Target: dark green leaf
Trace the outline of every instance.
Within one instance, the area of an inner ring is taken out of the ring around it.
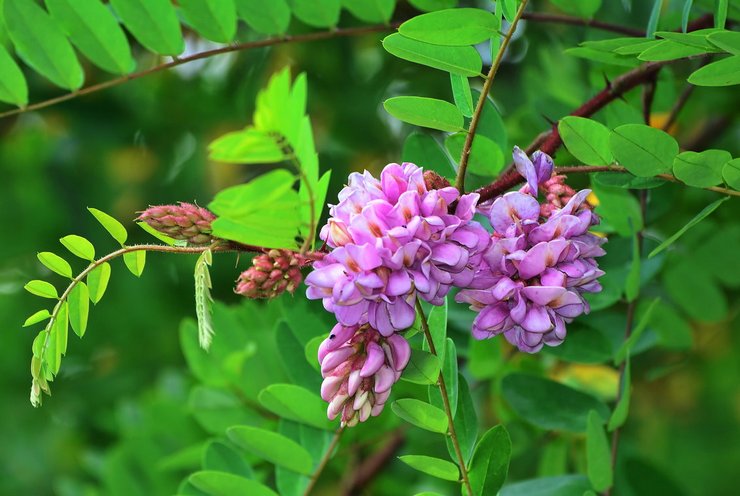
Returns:
[[[482,63],[479,53],[471,46],[455,47],[433,45],[406,38],[400,34],[396,33],[385,38],[382,43],[386,51],[399,58],[455,74],[467,77],[474,77],[480,75],[482,68]]]
[[[39,280],[32,280],[27,283],[24,287],[29,293],[42,297],[47,298],[54,299],[58,298],[58,294],[56,288],[51,284],[45,281]]]
[[[471,460],[476,443],[478,428],[478,420],[473,401],[467,382],[462,374],[458,374],[458,390],[456,414],[454,416],[453,424],[457,435],[457,439],[466,465]],[[447,441],[448,451],[452,459],[456,459],[456,453],[451,439],[448,436]]]
[[[740,55],[732,55],[732,56],[713,62],[697,70],[690,75],[687,80],[690,83],[699,86],[726,86],[740,84]]]
[[[86,260],[93,261],[95,257],[95,250],[93,245],[86,239],[77,235],[69,235],[60,239],[60,242],[73,254],[78,257]]]
[[[128,269],[131,273],[137,277],[140,277],[142,274],[145,266],[146,258],[146,251],[142,250],[137,251],[129,252],[124,253],[123,258],[125,264]]]
[[[471,147],[467,172],[486,177],[492,177],[497,175],[503,168],[505,164],[503,154],[498,144],[487,137],[482,135],[476,134]],[[445,144],[450,154],[454,157],[461,157],[467,133],[457,133],[447,136]]]
[[[450,73],[452,91],[455,104],[463,115],[466,117],[472,117],[474,110],[471,91],[468,78],[466,77]]]
[[[412,349],[412,354],[409,362],[400,379],[413,383],[427,385],[436,383],[440,372],[440,361],[436,356],[422,350]]]
[[[3,12],[8,33],[16,48],[18,55],[31,67],[56,85],[69,90],[76,90],[82,86],[84,79],[84,74],[72,48],[64,34],[59,27],[52,19],[36,2],[28,0],[4,0],[3,7]]]
[[[627,124],[614,129],[610,137],[610,145],[613,155],[617,161],[635,175],[641,177],[649,177],[664,173],[670,173],[674,157],[678,154],[679,148],[676,140],[663,131],[641,124]]]
[[[265,2],[250,0],[235,0],[238,12],[240,18],[244,19],[255,31],[265,34],[282,34],[287,31],[290,21],[291,15],[289,6],[285,0],[272,0]]]
[[[652,301],[650,305],[638,321],[627,340],[625,340],[615,354],[614,361],[615,365],[620,365],[626,358],[630,356],[632,350],[638,342],[642,334],[646,329],[651,317],[652,311],[660,300],[657,298]]]
[[[418,132],[413,132],[407,137],[403,147],[402,156],[402,160],[406,162],[411,162],[422,167],[426,170],[431,170],[435,171],[444,177],[449,177],[453,176],[455,171],[451,163],[449,158],[441,147],[432,136]]]
[[[111,270],[110,264],[106,262],[96,268],[87,275],[87,284],[89,291],[89,296],[92,303],[95,304],[100,301],[106,290],[110,278]]]
[[[717,209],[723,202],[729,200],[731,197],[724,197],[715,201],[706,207],[674,234],[664,241],[654,249],[651,252],[647,258],[651,258],[664,250],[671,245],[690,229],[696,225]]]
[[[581,17],[592,18],[594,14],[598,11],[601,6],[602,0],[551,0],[553,4],[557,5],[561,9],[570,14]]]
[[[209,496],[232,496],[237,494],[241,494],[253,496],[278,496],[275,492],[266,486],[256,481],[239,476],[223,472],[215,471],[198,471],[188,477],[189,482]]]
[[[736,190],[740,190],[740,158],[737,158],[730,161],[725,164],[722,170],[722,175],[727,185]]]
[[[352,13],[356,17],[361,20],[370,23],[387,23],[391,18],[396,4],[396,0],[342,0],[342,6]]]
[[[622,426],[628,418],[631,392],[631,362],[629,356],[626,359],[624,371],[621,381],[620,394],[619,399],[609,420],[608,425],[608,429],[610,432]]]
[[[716,186],[722,182],[722,173],[724,165],[732,159],[730,153],[724,150],[707,150],[699,153],[690,151],[679,154],[675,159],[673,165],[674,175],[679,179],[688,185],[696,187],[705,187]]]
[[[122,245],[126,242],[127,236],[127,232],[124,226],[117,220],[115,218],[104,212],[95,208],[89,207],[87,208],[98,221],[111,235],[118,243]]]
[[[474,45],[496,36],[500,28],[498,20],[492,13],[481,9],[469,8],[457,8],[432,12],[415,17],[403,23],[399,28],[399,33],[405,37],[432,44],[455,46]]]
[[[469,477],[474,495],[496,495],[506,481],[511,453],[511,440],[507,431],[503,425],[499,425],[488,430],[477,444],[469,469]]]
[[[147,49],[158,54],[175,56],[180,54],[185,48],[180,26],[174,6],[169,0],[110,0],[112,6],[132,35]]]
[[[608,165],[615,161],[609,146],[610,132],[604,125],[596,121],[580,117],[569,116],[560,120],[558,124],[559,132],[568,151],[577,159],[588,165]]]
[[[658,335],[658,340],[661,346],[672,349],[687,349],[691,348],[693,341],[692,328],[680,314],[661,300],[652,311],[649,321],[649,327],[656,331]],[[640,320],[648,308],[641,302],[637,311],[637,318]]]
[[[423,97],[401,96],[386,100],[383,104],[387,112],[402,121],[415,125],[451,132],[463,130],[464,122],[464,117],[455,105],[443,100]]]
[[[603,426],[603,420],[597,411],[591,410],[588,415],[588,421],[586,443],[587,471],[588,477],[594,489],[601,492],[611,487],[613,480],[613,476],[611,462],[611,454],[609,444]]]
[[[45,320],[51,317],[51,315],[47,309],[43,309],[36,312],[25,320],[23,327],[27,327],[36,324]]]
[[[216,42],[225,43],[232,41],[236,33],[237,22],[236,9],[234,0],[179,0],[181,11],[186,21],[198,31],[203,37]]]
[[[45,0],[46,5],[53,18],[59,23],[69,36],[73,44],[93,63],[106,71],[116,74],[125,74],[131,72],[135,66],[127,39],[119,24],[109,9],[98,0]]]
[[[612,351],[610,343],[601,331],[590,327],[580,326],[576,323],[569,325],[567,338],[562,345],[554,347],[545,347],[542,352],[559,357],[561,359],[570,362],[592,364],[603,363],[610,360],[612,356]]]
[[[333,429],[332,423],[326,418],[326,404],[319,396],[302,387],[290,384],[273,384],[262,390],[258,397],[260,403],[263,407],[281,417],[321,429]]]
[[[451,8],[456,6],[458,4],[458,0],[409,0],[409,3],[419,10],[426,11],[431,11]]]
[[[397,457],[402,461],[413,468],[421,472],[440,479],[451,481],[458,481],[460,477],[459,469],[456,465],[446,460],[422,455],[406,455]]]
[[[504,487],[501,491],[500,496],[568,496],[581,495],[591,487],[587,477],[580,475],[562,475],[562,476],[538,478],[515,483]]]
[[[721,320],[727,315],[728,307],[726,296],[717,286],[709,274],[696,268],[689,258],[685,261],[668,267],[663,274],[663,282],[672,299],[693,319],[702,322],[713,322]]]
[[[65,277],[72,278],[72,269],[68,262],[61,257],[51,252],[41,252],[37,254],[38,260],[49,269],[56,273]]]
[[[333,27],[338,23],[339,19],[341,5],[339,0],[289,0],[294,15],[300,20],[310,26],[317,27]]]
[[[630,302],[634,301],[639,295],[641,279],[641,262],[640,245],[637,233],[633,233],[632,240],[632,259],[626,281],[625,288],[625,296],[627,301]]]
[[[83,337],[86,330],[88,318],[90,301],[88,287],[82,282],[78,282],[74,288],[70,293],[68,297],[69,317],[70,324],[73,330],[79,337]]]
[[[587,415],[590,410],[596,410],[605,420],[609,415],[609,410],[602,402],[590,395],[550,380],[525,374],[515,373],[504,377],[502,384],[502,393],[516,413],[531,423],[544,429],[582,432],[586,430]]]
[[[393,401],[391,408],[396,415],[410,423],[419,427],[434,432],[446,434],[449,424],[448,419],[444,411],[425,402],[419,400],[408,398]]]
[[[634,458],[628,458],[624,464],[624,475],[629,486],[634,492],[634,494],[656,496],[684,496],[688,493],[684,490],[685,485],[679,484],[661,470],[650,464]]]
[[[594,181],[605,186],[611,186],[628,189],[649,189],[659,187],[665,184],[666,180],[656,177],[651,177],[647,178],[637,177],[629,173],[617,172],[599,172],[592,176]]]
[[[4,47],[0,43],[0,101],[14,104],[20,107],[28,104],[28,90],[25,78],[19,67]]]
[[[230,440],[239,446],[261,458],[299,473],[310,474],[313,462],[309,453],[301,446],[285,436],[259,428],[246,426],[236,426],[228,429],[227,434]]]
[[[251,467],[242,454],[238,452],[229,445],[221,441],[213,440],[208,443],[203,455],[202,465],[204,470],[224,472],[250,479],[254,479],[254,474]]]

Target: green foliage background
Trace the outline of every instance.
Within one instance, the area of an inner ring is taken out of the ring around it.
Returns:
[[[28,406],[28,350],[34,334],[19,325],[40,306],[21,289],[26,280],[48,276],[34,253],[58,247],[57,239],[71,233],[85,234],[99,250],[116,248],[84,207],[93,206],[126,221],[149,204],[196,201],[205,206],[225,186],[241,183],[263,170],[209,162],[205,146],[216,137],[245,125],[254,108],[255,95],[273,72],[287,65],[308,75],[308,106],[323,170],[333,170],[328,199],[334,198],[348,172],[365,168],[377,173],[387,162],[400,161],[404,138],[413,129],[388,116],[380,103],[389,97],[412,94],[451,100],[449,75],[396,59],[382,49],[380,34],[254,50],[194,63],[40,111],[0,120],[0,166],[3,174],[0,221],[4,228],[0,250],[0,309],[4,331],[0,359],[0,494],[114,495],[173,494],[183,477],[199,468],[201,446],[209,434],[243,419],[237,403],[209,416],[207,410],[219,401],[194,402],[192,388],[204,379],[188,369],[179,332],[183,318],[193,320],[192,257],[150,254],[141,280],[134,278],[117,259],[106,297],[92,312],[86,340],[73,340],[52,396],[40,410]],[[636,348],[645,350],[632,360],[633,390],[631,412],[620,447],[624,462],[616,482],[638,494],[732,495],[739,482],[736,468],[740,463],[740,327],[738,311],[740,219],[735,199],[688,233],[654,265],[686,283],[672,285],[679,293],[667,295],[662,288],[648,290],[649,297],[673,298],[690,318],[691,333],[678,336],[669,329],[649,329]],[[491,94],[503,112],[509,144],[525,144],[548,127],[547,119],[565,115],[625,68],[589,63],[562,52],[586,39],[607,38],[603,32],[529,22],[516,37]],[[457,350],[468,359],[479,418],[488,426],[503,420],[512,436],[513,451],[509,481],[585,470],[583,458],[566,459],[565,445],[584,443],[584,437],[546,435],[515,415],[501,395],[503,372],[520,371],[546,374],[606,400],[614,399],[616,375],[605,365],[573,365],[553,351],[536,358],[512,352],[497,339]],[[319,306],[304,302],[301,293],[266,305],[243,302],[232,293],[233,279],[250,261],[220,254],[212,268],[217,328],[214,344],[260,342],[287,330],[274,324],[288,311],[307,316],[309,336],[327,332],[331,323]],[[721,148],[740,155],[737,86],[719,90],[698,87],[673,132],[685,144],[707,123],[721,124],[721,130],[705,139],[701,148]],[[648,223],[663,237],[672,234],[717,196],[707,192],[667,185],[652,191]],[[444,493],[454,486],[425,486],[421,475],[396,461],[372,483],[372,494],[407,494],[429,488]],[[273,362],[274,368],[251,367],[236,398],[249,404],[260,385],[289,380],[290,369]],[[665,117],[682,88],[685,70],[664,68],[657,89],[654,118]],[[628,15],[618,2],[605,2],[597,17],[626,25],[643,26],[651,7],[637,1]],[[399,454],[428,453],[444,456],[444,448],[425,431],[409,429]],[[581,323],[609,338],[623,333],[623,306]],[[614,237],[604,264],[615,272],[630,261],[630,239]],[[452,302],[449,335],[466,344],[471,315]],[[639,110],[639,90],[596,117],[619,121]],[[690,278],[696,272],[710,275],[711,287],[728,303],[708,319],[697,318],[721,305]],[[59,94],[48,82],[28,70],[30,93],[37,101]],[[358,430],[357,440],[369,445],[350,456],[366,456],[383,441]],[[382,431],[400,425],[387,407]],[[148,238],[128,221],[134,242]],[[415,394],[409,385],[399,384],[397,395]],[[344,10],[341,25],[357,23]],[[562,148],[558,163],[573,163]],[[98,74],[91,65],[85,68],[91,80]],[[337,466],[327,475],[342,478]],[[400,5],[397,15],[412,11]],[[294,20],[296,31],[308,29]],[[648,240],[646,251],[658,245]]]

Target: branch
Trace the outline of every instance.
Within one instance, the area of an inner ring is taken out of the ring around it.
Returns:
[[[154,67],[90,86],[53,98],[16,109],[0,113],[0,119],[27,112],[41,109],[86,95],[117,86],[129,81],[185,64],[192,61],[203,59],[222,54],[290,43],[314,41],[340,37],[349,37],[390,30],[398,27],[399,22],[386,25],[377,25],[348,28],[342,28],[296,35],[288,35],[249,42],[239,43],[197,53],[181,58],[175,58],[171,61]]]
[[[548,13],[541,13],[529,12],[522,15],[523,20],[548,23],[554,23],[590,27],[622,34],[633,37],[644,37],[644,30],[609,23],[592,19],[586,19],[564,15]]]
[[[341,493],[344,496],[350,496],[360,494],[364,494],[362,490],[382,469],[390,460],[398,449],[405,441],[405,435],[402,430],[397,430],[387,444],[364,461],[360,465]]]
[[[458,168],[455,186],[461,194],[464,192],[464,185],[466,172],[473,141],[482,112],[485,105],[486,99],[496,74],[502,62],[503,56],[514,33],[518,23],[529,0],[523,0],[499,48],[496,58],[489,71],[484,84],[472,117],[461,155],[460,163]]]
[[[312,491],[320,476],[332,455],[340,440],[341,436],[344,431],[344,427],[340,427],[335,433],[330,444],[313,474],[312,474],[308,485],[303,494],[304,496],[308,496]]]
[[[454,426],[454,419],[450,405],[446,385],[441,370],[438,377],[438,384],[448,422],[449,433],[455,452],[462,477],[462,483],[466,490],[469,496],[473,496],[473,491],[470,482],[467,469]],[[421,319],[421,325],[431,353],[437,357],[437,352],[428,326],[428,322],[420,302],[417,298],[416,307]],[[526,4],[526,0],[522,3]]]

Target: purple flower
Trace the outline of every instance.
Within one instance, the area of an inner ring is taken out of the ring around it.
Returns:
[[[379,180],[367,172],[350,174],[348,185],[339,194],[339,204],[330,207],[330,219],[321,232],[321,238],[334,250],[314,266],[314,270],[306,279],[308,298],[323,300],[324,307],[335,314],[340,323],[348,326],[368,323],[385,337],[407,328],[413,323],[415,315],[414,305],[417,297],[436,305],[441,304],[452,286],[467,287],[473,279],[475,272],[490,241],[490,236],[479,223],[472,221],[479,196],[474,194],[460,196],[456,189],[442,184],[440,189],[428,189],[422,169],[412,163],[386,165]],[[449,205],[457,200],[454,213],[449,213]]]
[[[328,402],[327,416],[331,419],[341,416],[341,426],[353,426],[381,413],[390,394],[391,387],[400,377],[410,358],[411,350],[405,338],[396,333],[386,338],[370,326],[345,326],[337,324],[319,348],[318,356],[324,380],[321,387],[321,397]]]

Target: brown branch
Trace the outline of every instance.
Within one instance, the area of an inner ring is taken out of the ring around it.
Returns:
[[[365,460],[354,473],[342,492],[342,496],[349,496],[361,494],[364,487],[378,475],[383,468],[391,459],[396,452],[405,441],[405,433],[401,430],[397,430],[385,446]]]
[[[553,23],[590,27],[622,34],[633,37],[642,37],[645,35],[644,30],[625,26],[617,25],[593,19],[587,19],[559,14],[545,13],[528,12],[523,14],[522,19],[536,22]]]
[[[307,496],[311,493],[328,462],[332,456],[339,442],[344,431],[344,427],[340,427],[335,433],[330,444],[317,467],[311,477],[303,495]]]
[[[144,70],[90,86],[53,98],[23,107],[0,113],[0,119],[34,110],[38,110],[82,96],[120,85],[126,82],[137,79],[193,61],[227,53],[291,43],[314,41],[340,37],[356,36],[395,29],[400,23],[347,28],[342,28],[296,35],[288,35],[249,42],[239,43],[201,52],[181,58],[175,58],[169,62]]]

